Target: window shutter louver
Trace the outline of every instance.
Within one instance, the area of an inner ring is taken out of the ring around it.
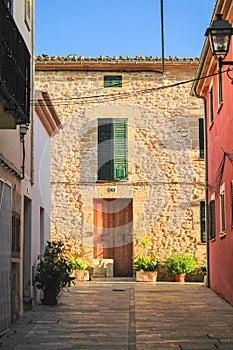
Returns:
[[[225,194],[223,193],[221,193],[220,198],[221,214],[221,231],[224,232],[225,232]]]
[[[215,200],[211,200],[210,202],[209,209],[209,233],[210,239],[215,239],[216,235],[215,226]]]
[[[213,88],[211,88],[209,94],[209,102],[210,108],[209,106],[210,119],[210,123],[212,123],[214,119],[214,113],[213,98]]]
[[[112,128],[111,119],[107,118],[103,118],[98,120],[98,179],[101,180],[111,180],[112,178],[113,158],[113,141]]]
[[[199,120],[199,154],[200,158],[204,158],[204,121],[201,117]]]
[[[128,175],[127,158],[128,151],[127,148],[127,132],[128,134],[127,125],[127,119],[114,119],[114,125],[113,123],[114,133],[114,180],[125,179],[126,179]]]
[[[233,184],[231,181],[231,226],[233,229]]]
[[[205,202],[203,201],[201,202],[200,203],[200,218],[201,234],[201,242],[206,242],[206,235],[205,218]]]
[[[121,118],[103,118],[98,120],[98,180],[118,180],[127,179],[128,173],[128,167],[127,165],[128,161],[127,157],[128,151],[127,133],[128,133],[127,123],[127,119]]]
[[[117,87],[122,87],[122,76],[104,76],[104,87],[112,87],[116,88]]]

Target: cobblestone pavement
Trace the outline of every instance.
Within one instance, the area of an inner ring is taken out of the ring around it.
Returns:
[[[233,350],[233,308],[209,289],[200,284],[190,283],[140,283],[126,282],[120,283],[90,282],[78,284],[70,289],[70,293],[62,293],[57,306],[34,305],[33,310],[25,313],[17,322],[12,325],[12,329],[0,338],[0,350],[45,350],[58,349],[113,350],[117,349],[126,350],[147,350],[151,349],[166,350],[170,349],[185,350]]]

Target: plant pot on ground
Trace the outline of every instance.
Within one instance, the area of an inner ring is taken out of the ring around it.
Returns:
[[[36,287],[43,290],[44,294],[44,299],[41,301],[45,304],[49,305],[53,305],[57,303],[57,296],[64,288],[68,289],[75,278],[72,275],[73,268],[71,263],[65,257],[63,252],[64,244],[60,241],[55,241],[49,242],[48,240],[45,250],[44,254],[40,257],[40,261],[36,268],[35,279],[35,283]]]
[[[193,254],[186,254],[182,253],[184,254],[174,254],[170,256],[167,260],[166,264],[166,268],[170,273],[174,274],[176,283],[177,282],[185,282],[185,276],[186,274],[191,272],[195,270],[196,264],[196,260]]]
[[[208,285],[207,272],[208,272],[207,263],[206,263],[200,267],[200,269],[203,275],[203,282],[206,287]]]
[[[71,260],[72,267],[74,271],[75,277],[75,281],[80,282],[90,281],[89,280],[89,272],[88,270],[89,264],[86,262],[81,258],[77,258],[71,257],[70,262]]]
[[[160,263],[160,262],[156,257],[152,256],[148,256],[140,255],[134,261],[134,267],[136,271],[136,281],[139,282],[155,282],[157,279],[157,268],[159,267]]]

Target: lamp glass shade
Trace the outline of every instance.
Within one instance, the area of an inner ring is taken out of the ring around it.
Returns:
[[[214,56],[218,58],[224,58],[227,54],[229,50],[230,40],[231,34],[231,30],[213,30],[209,31],[209,38],[212,54]]]
[[[223,20],[222,18],[222,14],[218,14],[216,15],[217,19],[213,21],[213,23],[211,27],[207,29],[206,34],[206,36],[208,36],[213,57],[214,56],[217,58],[221,58],[223,59],[227,54],[229,50],[230,40],[233,33],[232,28],[230,24],[227,20]]]

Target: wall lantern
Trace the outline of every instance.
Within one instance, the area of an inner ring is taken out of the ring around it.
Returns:
[[[222,14],[217,14],[216,16],[216,20],[214,20],[211,27],[207,28],[205,35],[209,38],[210,47],[212,52],[212,54],[219,62],[219,70],[221,70],[222,66],[225,65],[233,65],[233,61],[223,61],[229,50],[231,35],[233,35],[233,29],[228,21],[222,19]]]

